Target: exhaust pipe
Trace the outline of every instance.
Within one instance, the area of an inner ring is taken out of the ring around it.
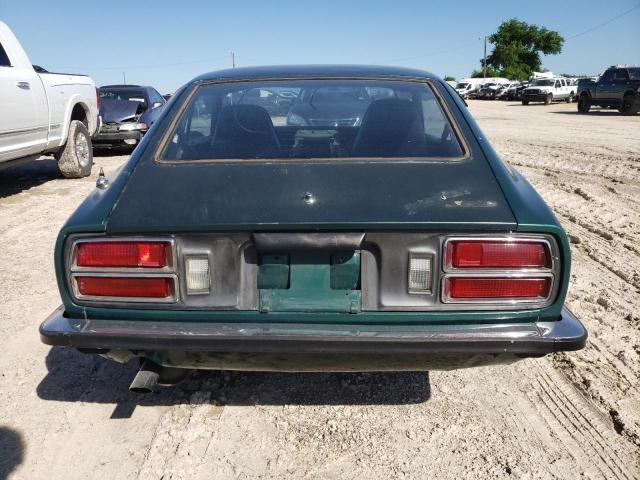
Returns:
[[[154,391],[155,387],[158,382],[162,368],[161,366],[149,360],[145,359],[142,364],[138,372],[134,378],[129,388],[130,392],[141,393],[150,393]]]

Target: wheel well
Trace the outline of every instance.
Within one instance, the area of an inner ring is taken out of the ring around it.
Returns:
[[[636,92],[632,91],[634,90],[629,90],[624,93],[624,96],[635,96]]]
[[[86,111],[82,105],[78,103],[74,106],[72,111],[70,121],[76,120],[80,121],[83,123],[88,127],[87,115]]]

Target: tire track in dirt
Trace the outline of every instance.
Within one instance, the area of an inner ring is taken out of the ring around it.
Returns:
[[[594,260],[629,284],[640,290],[640,273],[638,269],[640,258],[637,245],[640,241],[640,227],[635,220],[637,213],[616,202],[608,204],[594,201],[586,194],[575,193],[576,189],[582,193],[581,187],[565,186],[541,182],[545,178],[528,173],[527,176],[560,219],[575,246],[587,254]],[[585,199],[585,195],[590,199]]]
[[[528,164],[526,165],[517,161],[511,160],[507,163],[517,168],[531,181],[530,177],[543,175],[548,178],[540,184],[545,184],[549,182],[557,184],[561,186],[566,186],[565,182],[569,180],[586,185],[594,184],[601,187],[611,194],[617,195],[614,203],[619,203],[624,206],[626,211],[636,212],[637,206],[640,206],[640,198],[637,194],[638,185],[631,182],[626,183],[622,181],[587,172],[579,173],[568,173],[560,169]]]
[[[640,154],[636,152],[616,152],[609,148],[604,148],[596,154],[591,149],[584,149],[582,144],[567,144],[555,143],[546,139],[544,143],[523,141],[514,138],[505,141],[504,149],[500,149],[503,159],[516,166],[523,166],[546,170],[558,173],[582,175],[637,184],[640,177]],[[535,155],[531,155],[532,151],[536,151]]]
[[[544,182],[545,177],[527,172],[527,176],[560,218],[573,244],[574,256],[574,272],[568,300],[573,307],[578,301],[586,306],[577,310],[592,334],[587,349],[570,355],[561,354],[556,357],[555,364],[596,402],[604,412],[610,413],[612,423],[618,423],[618,428],[624,437],[639,446],[640,425],[627,419],[632,418],[630,403],[640,407],[639,380],[640,358],[630,339],[637,338],[637,325],[633,325],[634,309],[629,306],[640,304],[640,276],[637,268],[640,262],[635,240],[639,237],[637,223],[629,220],[637,218],[637,213],[630,209],[614,195],[604,199],[598,182],[575,187],[573,176],[564,184]],[[588,267],[592,262],[607,270],[609,276],[596,266]],[[615,325],[614,333],[600,331]],[[582,289],[574,284],[577,280],[587,286]],[[625,421],[621,423],[618,417],[622,409]],[[618,211],[617,226],[614,217]],[[577,188],[584,189],[575,194]],[[621,408],[620,401],[625,402]]]
[[[633,461],[633,451],[622,441],[607,421],[579,391],[556,371],[550,370],[541,372],[535,379],[537,386],[531,393],[533,403],[547,423],[569,451],[593,478],[602,478],[633,479],[638,471]]]

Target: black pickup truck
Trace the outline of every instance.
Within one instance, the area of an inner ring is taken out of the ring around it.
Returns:
[[[608,68],[597,81],[581,81],[578,86],[578,112],[583,113],[588,113],[592,105],[617,108],[622,113],[628,115],[636,114],[640,109],[640,67],[628,67],[616,66]]]

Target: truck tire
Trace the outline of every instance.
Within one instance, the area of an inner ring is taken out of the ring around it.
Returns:
[[[522,105],[527,105],[529,104],[529,100],[522,99]]]
[[[623,115],[633,115],[638,113],[640,106],[640,102],[633,97],[636,97],[632,94],[626,94],[623,98],[623,100],[619,110]]]
[[[572,91],[566,98],[565,101],[567,103],[572,103],[574,100],[574,95]]]
[[[90,175],[93,163],[93,156],[91,138],[87,128],[81,121],[73,120],[70,124],[66,143],[58,155],[58,166],[63,175],[67,178],[82,178]]]
[[[553,94],[549,93],[545,98],[544,100],[544,104],[547,105],[551,104],[553,100]]]
[[[584,114],[588,113],[591,107],[591,102],[587,94],[581,94],[578,100],[577,107],[579,113],[583,113]]]

